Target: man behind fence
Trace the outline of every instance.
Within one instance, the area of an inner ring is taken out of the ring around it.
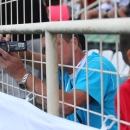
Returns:
[[[63,34],[62,39],[61,38],[59,33],[57,36],[57,45],[58,59],[58,63],[61,63],[61,59],[62,57],[63,64],[71,66],[73,65],[73,56],[75,63],[76,67],[73,72],[73,67],[69,67],[65,66],[63,68],[63,74],[59,66],[59,84],[60,88],[64,88],[64,93],[59,88],[59,100],[62,101],[62,94],[64,94],[64,103],[74,104],[74,90],[75,92],[76,101],[76,105],[83,109],[77,109],[76,114],[76,121],[83,124],[87,124],[87,113],[89,118],[89,125],[93,127],[100,128],[102,124],[101,119],[101,111],[103,107],[103,115],[108,115],[110,114],[115,116],[114,107],[114,97],[116,93],[117,85],[117,79],[118,79],[116,74],[111,74],[109,71],[116,72],[116,70],[112,63],[105,58],[95,53],[89,54],[83,52],[80,47],[80,44],[76,35],[75,35],[73,39],[71,34]],[[42,81],[36,77],[28,72],[24,67],[20,57],[15,53],[8,53],[0,48],[0,65],[4,71],[15,79],[18,83],[25,79],[26,88],[31,91],[33,86],[32,77],[34,76],[34,92],[42,95],[42,89],[44,97],[47,95],[46,90],[46,83]],[[65,117],[70,120],[74,121],[74,107],[65,104],[64,107]],[[34,53],[34,60],[38,60],[41,61],[41,55],[37,53]],[[32,52],[28,50],[26,56],[27,59],[32,59]],[[41,64],[34,63],[35,68],[40,70]],[[118,129],[116,123],[112,128],[112,130]],[[87,110],[91,110],[86,113],[87,102],[90,102]],[[42,56],[42,60],[45,61],[47,60],[44,54]],[[107,120],[107,126],[111,123],[112,120]],[[62,104],[60,104],[60,111],[62,114]],[[89,69],[87,72],[85,69],[87,66]],[[28,64],[33,65],[30,61]],[[102,72],[98,71],[102,68]],[[65,77],[64,78],[62,82],[62,76]],[[45,44],[43,44],[44,48],[45,51]],[[47,66],[43,65],[44,69]],[[82,67],[84,69],[78,69]],[[88,59],[88,62],[85,60]],[[43,86],[43,89],[40,88]],[[74,57],[73,53],[74,51]],[[22,58],[22,52],[21,55]],[[63,53],[63,58],[62,56]]]

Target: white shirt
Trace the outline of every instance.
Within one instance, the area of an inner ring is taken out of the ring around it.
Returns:
[[[118,4],[118,7],[127,6],[129,4],[130,0],[117,0]]]

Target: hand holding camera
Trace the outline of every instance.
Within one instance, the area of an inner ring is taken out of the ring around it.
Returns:
[[[21,41],[23,42],[18,41],[14,41],[10,42],[10,34],[7,34],[6,37],[2,37],[4,36],[1,34],[0,35],[0,48],[1,48],[7,52],[16,52],[23,51],[27,51],[27,45],[26,41]]]
[[[1,48],[7,52],[14,52],[23,51],[27,51],[27,43],[25,41],[21,42],[17,41],[7,42],[4,40],[0,40],[0,48]]]
[[[27,48],[26,42],[10,42],[10,39],[5,39],[8,37],[1,37],[4,35],[0,35],[0,55],[1,53],[0,60],[0,65],[3,70],[9,75],[15,79],[15,80],[19,82],[25,74],[26,73],[26,69],[25,69],[22,61],[20,57],[17,53],[14,52],[19,51],[25,51]]]

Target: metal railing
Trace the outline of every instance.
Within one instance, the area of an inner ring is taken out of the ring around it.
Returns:
[[[58,95],[59,95],[58,87],[59,87],[57,83],[58,79],[58,70],[57,63],[58,65],[57,57],[57,53],[56,48],[57,50],[56,44],[57,44],[55,39],[56,37],[55,33],[56,34],[61,33],[72,33],[72,34],[76,32],[77,33],[88,33],[86,34],[93,33],[101,34],[108,33],[118,34],[125,33],[130,33],[130,19],[128,18],[124,19],[109,19],[95,20],[77,21],[57,22],[38,23],[28,24],[10,25],[6,25],[0,26],[0,33],[5,34],[9,33],[12,34],[40,34],[45,33],[46,39],[46,43],[48,43],[46,48],[46,52],[47,78],[47,102],[48,106],[47,109],[48,113],[54,114],[55,115],[59,115],[58,110],[59,112],[59,99]]]

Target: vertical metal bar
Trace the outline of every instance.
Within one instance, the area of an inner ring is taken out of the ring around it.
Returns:
[[[26,16],[25,11],[25,0],[23,0],[23,24],[25,24],[25,14]],[[26,35],[24,33],[24,41],[26,41]],[[26,59],[26,53],[25,51],[24,54],[24,59]],[[26,68],[26,60],[25,60],[24,64]]]
[[[1,0],[0,1],[0,25],[2,25],[2,11]]]
[[[7,25],[7,6],[6,2],[8,1],[5,0],[5,4],[4,2],[5,6],[5,25]],[[8,86],[6,83],[7,89],[7,94],[8,92]],[[6,82],[7,83],[8,79]],[[6,75],[7,77],[7,74]]]
[[[19,12],[18,8],[19,2],[18,0],[16,2],[16,9],[17,15],[16,13],[17,17],[17,24],[19,24],[19,17],[18,19],[19,15],[18,17]],[[19,40],[19,34],[17,34],[17,40]]]
[[[87,15],[86,15],[88,11],[87,8],[87,4],[89,3],[85,0],[84,1],[84,5],[85,11],[84,9],[85,16],[84,14],[85,18],[85,21],[87,19]]]
[[[33,39],[33,34],[31,34],[31,37],[32,41],[31,39],[32,49],[32,74],[34,75],[34,56],[33,52],[34,52]],[[35,98],[34,93],[35,93],[34,90],[34,77],[33,75],[32,78],[32,82],[33,94],[33,103],[35,106],[35,103],[34,96]]]
[[[13,10],[12,5],[12,0],[10,5],[11,11],[11,26],[13,24],[13,20],[12,19],[13,15],[12,10]],[[13,35],[11,35],[11,40],[13,40]]]
[[[5,0],[5,25],[7,25],[7,3],[6,5],[7,0]]]
[[[117,55],[116,60],[117,64],[116,62],[117,66],[117,86],[121,85],[119,83],[119,74],[120,76],[119,71],[119,55],[118,57],[119,50],[119,46],[118,48],[119,44],[119,40],[118,42],[119,37],[117,34],[116,39],[116,46],[115,44],[116,49],[116,53]],[[118,114],[117,112],[118,116],[118,130],[120,130],[120,120],[121,122],[120,115],[120,94],[119,87],[117,87],[117,99],[118,105],[117,103]]]
[[[99,3],[98,7],[99,5],[99,9],[98,12],[99,10],[98,17],[100,20],[101,18],[101,0],[99,0]]]
[[[10,21],[11,25],[13,24],[12,15],[13,17],[12,8],[12,0],[10,3],[11,17]],[[14,95],[14,79],[12,77],[12,95]],[[12,34],[11,36],[11,40],[14,40],[12,38]]]
[[[18,3],[19,1],[18,0],[16,1],[16,11],[17,13],[16,13],[16,21],[18,22],[16,23],[18,25],[19,24],[18,14],[20,13],[18,12],[18,5],[19,3]],[[18,97],[20,97],[20,89],[18,89]],[[17,34],[17,40],[19,40],[19,34]],[[13,13],[13,12],[12,13]],[[13,19],[12,19],[13,20]],[[13,21],[12,22],[13,22]],[[14,24],[14,23],[13,23]]]
[[[117,18],[117,5],[118,7],[116,0],[115,0],[114,5],[114,17]]]
[[[25,14],[26,16],[25,11],[25,0],[23,0],[23,22],[25,25]]]
[[[74,87],[73,85],[74,90],[73,88],[74,93],[74,97],[73,95],[74,101],[74,105],[73,103],[74,107],[74,120],[76,123],[76,84],[75,86],[76,81],[75,70],[75,51],[74,47],[75,49],[74,44],[75,44],[74,41],[74,34],[72,34],[72,50],[73,64],[73,81]],[[70,80],[70,82],[71,82],[71,81]]]
[[[42,6],[40,5],[44,3],[40,0],[38,1],[39,3],[39,13],[40,23],[42,20],[42,7],[41,9]]]
[[[0,25],[4,24],[2,22],[2,1],[0,0]],[[3,69],[0,68],[1,74],[1,79],[2,77],[1,82],[2,85],[1,88],[2,86],[1,91],[4,92],[3,83]]]
[[[74,5],[74,0],[72,0],[71,7],[72,11],[71,9],[72,12],[71,13],[72,20],[74,20],[74,7],[73,3]]]
[[[40,34],[40,50],[41,62],[41,79],[42,89],[41,87],[42,92],[41,97],[42,95],[42,102],[41,100],[42,105],[41,103],[42,107],[41,105],[42,109],[43,111],[44,109],[44,105],[43,92],[44,94],[43,90],[43,86],[42,82],[44,79],[42,71],[43,73],[44,69],[43,71],[43,67],[42,63],[43,65],[42,60],[42,34]],[[43,6],[42,8],[43,0],[39,0],[39,15],[40,21],[41,23],[43,18],[41,17],[43,17],[42,12],[43,14],[42,10]]]
[[[86,57],[86,71],[85,69],[86,73],[86,88],[87,92],[86,97],[87,101],[86,99],[87,103],[86,101],[87,107],[87,113],[86,111],[87,115],[87,123],[88,127],[90,125],[90,121],[89,120],[90,118],[89,114],[90,116],[89,111],[89,92],[88,79],[88,47],[87,36],[89,35],[85,35],[85,43]]]
[[[62,1],[60,0],[60,21],[62,21]]]
[[[47,112],[51,114],[56,115],[58,116],[59,114],[59,90],[58,86],[59,88],[58,81],[58,61],[57,48],[57,44],[56,35],[54,34],[52,34],[46,31],[45,33],[46,41],[46,66],[47,82]]]
[[[26,18],[25,14],[26,16],[25,11],[25,0],[23,0],[23,24],[25,24],[25,16]],[[24,40],[26,40],[26,35],[24,33]]]
[[[31,0],[31,23],[33,23],[33,0]],[[34,75],[34,57],[33,53],[32,54],[32,74]],[[34,51],[33,42],[33,34],[31,34],[31,40],[32,38],[31,42],[32,46],[32,52],[35,52]],[[33,89],[33,98],[36,97],[34,95],[34,77],[33,75],[32,80],[33,87],[32,85]],[[33,99],[33,103],[35,106],[35,100]]]
[[[40,35],[40,51],[41,63],[40,62],[41,66],[41,82],[42,86],[41,88],[42,94],[41,93],[42,98],[42,102],[41,100],[42,106],[41,105],[42,109],[43,111],[44,109],[44,105],[43,92],[44,94],[43,89],[43,84],[42,83],[44,79],[43,74],[42,72],[46,70],[43,70],[43,65],[42,61],[43,63],[42,58],[42,35]]]
[[[31,23],[33,23],[33,0],[31,0],[31,15],[32,13],[31,18]]]
[[[49,9],[50,7],[49,14],[49,19],[51,22],[51,14],[52,16],[51,10],[52,12],[51,5],[51,0],[49,0]]]
[[[11,26],[13,24],[12,17],[13,13],[12,12],[12,0],[10,4],[11,14]]]
[[[100,86],[101,90],[101,96],[100,94],[101,98],[101,120],[103,123],[104,117],[103,118],[104,114],[104,96],[103,92],[104,94],[103,81],[103,67],[102,54],[102,35],[100,35],[100,44],[99,42],[100,46],[99,52],[100,56],[100,70],[101,80],[100,78],[101,84],[101,88]],[[102,17],[102,13],[101,15],[102,11],[101,7],[102,3],[102,0],[99,0],[99,19],[103,18]]]
[[[101,82],[101,119],[103,123],[104,117],[104,93],[103,80],[103,61],[102,57],[103,59],[102,54],[102,49],[103,51],[102,44],[102,35],[100,35],[100,48],[99,53],[100,51],[99,55],[100,53],[100,70],[101,80],[100,78]]]
[[[25,12],[25,8],[26,4],[25,6],[25,0],[23,0],[23,24],[25,24],[25,16],[26,18],[25,14],[26,16]],[[24,58],[25,60],[24,65],[26,68],[27,63],[26,65],[26,52],[24,52]],[[26,41],[26,34],[24,34],[24,41]],[[27,90],[23,91],[25,92],[25,95],[27,95]]]
[[[23,24],[25,24],[25,16],[26,18],[25,14],[26,16],[25,11],[25,0],[23,0]],[[24,59],[27,59],[26,58],[26,52],[24,52]],[[24,39],[26,42],[26,35],[24,33]],[[24,64],[26,67],[26,60],[25,60]]]
[[[65,118],[65,112],[64,107],[65,109],[64,104],[64,84],[65,86],[64,81],[64,75],[63,62],[63,54],[64,56],[63,51],[63,45],[62,40],[63,36],[62,33],[60,37],[61,47],[61,65],[62,79],[62,117]]]

